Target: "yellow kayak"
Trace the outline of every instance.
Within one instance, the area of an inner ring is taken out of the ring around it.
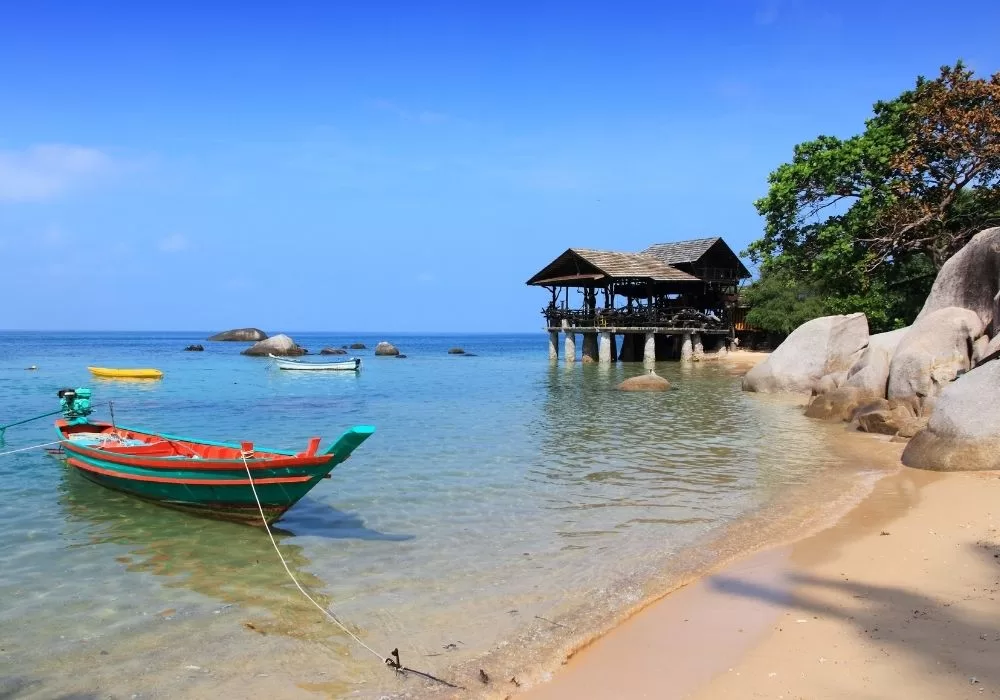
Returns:
[[[96,377],[113,378],[128,378],[151,379],[157,379],[162,378],[163,372],[157,369],[147,368],[130,369],[112,368],[92,367],[88,366],[88,370]]]

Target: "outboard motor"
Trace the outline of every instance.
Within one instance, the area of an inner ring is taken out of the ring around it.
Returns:
[[[88,423],[87,416],[92,413],[91,396],[91,390],[87,388],[67,389],[58,390],[57,395],[60,399],[62,413],[67,422],[72,425],[84,424]]]

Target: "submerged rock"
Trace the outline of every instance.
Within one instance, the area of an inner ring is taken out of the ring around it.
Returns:
[[[267,339],[268,335],[260,329],[252,328],[243,328],[225,331],[214,335],[208,338],[209,341],[251,342],[256,342]]]
[[[941,391],[930,414],[928,425],[914,436],[903,452],[902,461],[906,466],[942,471],[977,470],[1000,470],[1000,403],[995,399],[1000,392],[1000,362],[988,362],[964,374]]]
[[[453,347],[448,350],[448,354],[459,355],[465,354],[465,350],[459,347]]]
[[[359,350],[360,349],[367,349],[365,343],[356,342],[351,344],[350,343],[349,349]]]
[[[378,343],[374,351],[375,356],[397,356],[401,353],[395,346],[388,342],[383,341]]]
[[[204,351],[203,345],[199,344],[194,344],[188,346],[183,349],[186,351],[197,352]]]
[[[623,391],[666,391],[670,389],[671,385],[668,380],[656,374],[652,369],[647,374],[635,376],[627,379],[617,385],[617,389]]]
[[[306,354],[306,350],[300,347],[288,336],[283,334],[279,334],[256,343],[242,352],[241,354],[252,356],[266,356],[270,354],[278,356],[298,356]]]
[[[781,392],[800,393],[812,393],[820,379],[826,375],[849,370],[858,359],[869,341],[867,318],[861,313],[848,315],[823,317],[806,322],[793,331],[784,342],[770,354],[767,360],[751,369],[743,378],[743,390],[767,393]]]
[[[322,355],[346,355],[347,351],[341,348],[336,348],[326,347],[321,350],[319,354]]]

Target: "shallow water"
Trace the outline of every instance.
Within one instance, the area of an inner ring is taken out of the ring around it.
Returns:
[[[280,522],[282,550],[299,579],[381,654],[398,647],[405,663],[444,676],[468,678],[468,669],[485,665],[526,676],[655,590],[695,559],[704,564],[716,554],[699,549],[714,536],[824,474],[844,471],[844,458],[832,447],[842,432],[807,421],[793,405],[744,395],[733,372],[713,363],[657,367],[675,386],[666,394],[618,393],[612,387],[642,366],[553,365],[547,361],[544,335],[393,337],[408,359],[376,358],[364,350],[361,375],[290,374],[273,369],[268,361],[239,356],[242,344],[206,343],[203,354],[180,351],[207,334],[80,334],[2,333],[0,337],[0,422],[56,409],[58,387],[91,386],[102,419],[111,400],[118,423],[219,440],[253,440],[257,445],[299,449],[314,434],[331,440],[351,424],[372,423],[378,432]],[[289,582],[263,531],[174,512],[96,487],[39,450],[0,457],[0,690],[45,698],[68,690],[139,697],[206,696],[233,689],[239,681],[331,696],[427,691],[423,684],[396,679],[309,606]],[[94,380],[86,365],[159,367],[166,375],[159,383]],[[6,450],[52,440],[49,419],[8,430]],[[379,337],[295,333],[298,342],[313,349],[360,340],[373,347]],[[476,357],[446,355],[457,344]]]

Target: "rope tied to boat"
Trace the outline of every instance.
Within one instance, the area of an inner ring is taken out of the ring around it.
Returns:
[[[2,452],[0,452],[0,457],[16,453],[37,449],[54,445],[61,444],[62,440],[56,440],[58,441],[49,442],[31,446]]]
[[[362,640],[325,607],[319,604],[305,589],[299,582],[288,565],[280,550],[269,525],[256,489],[251,471],[247,459],[253,457],[253,453],[241,450],[241,456],[256,503],[265,528],[271,542],[287,574],[301,594],[318,609],[363,648],[378,658],[386,666],[392,669],[398,674],[413,673],[449,687],[460,689],[464,688],[424,672],[409,668],[401,664],[398,648],[394,648],[389,657],[383,656]]]

